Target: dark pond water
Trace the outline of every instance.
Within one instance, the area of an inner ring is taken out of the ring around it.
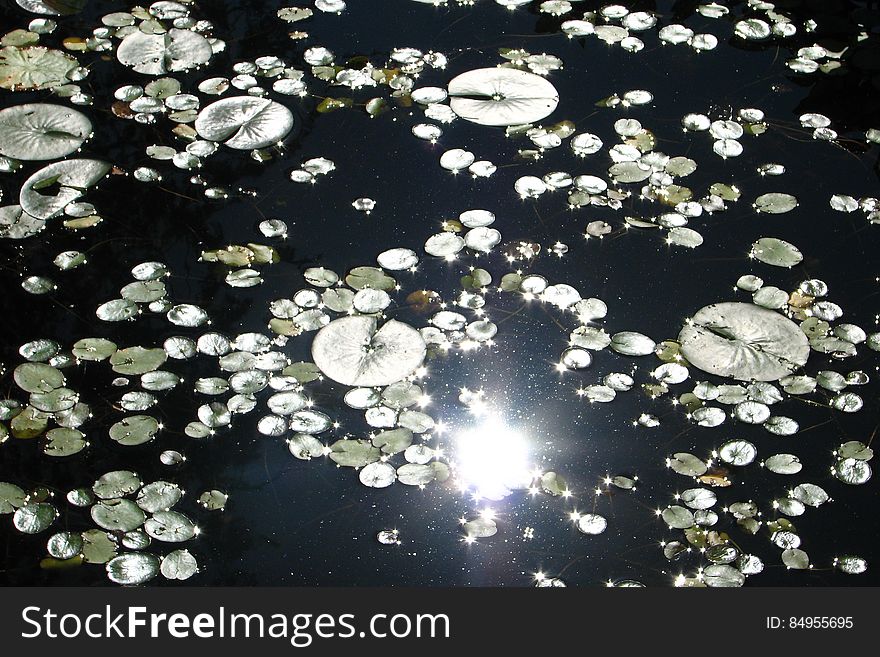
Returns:
[[[614,372],[628,372],[641,384],[661,361],[596,351],[590,368],[560,373],[555,367],[578,323],[572,315],[494,287],[508,271],[533,272],[607,302],[606,331],[638,331],[658,341],[676,338],[686,318],[711,302],[752,300],[734,283],[749,272],[788,292],[811,277],[825,281],[846,322],[876,332],[879,230],[859,211],[847,214],[828,207],[833,194],[864,198],[878,194],[877,146],[865,141],[865,131],[880,126],[876,52],[880,15],[865,2],[778,2],[798,26],[813,18],[817,32],[757,42],[733,37],[736,20],[767,15],[729,1],[730,16],[718,20],[695,14],[696,2],[627,2],[630,11],[656,11],[660,24],[640,34],[645,50],[631,53],[593,37],[567,38],[559,24],[606,3],[573,2],[573,13],[558,18],[539,11],[538,2],[509,11],[488,0],[437,7],[409,0],[350,0],[345,11],[289,25],[275,18],[280,1],[194,3],[193,16],[210,21],[227,48],[198,70],[174,74],[188,93],[209,76],[233,76],[232,64],[271,54],[304,71],[303,51],[314,45],[329,47],[340,66],[361,56],[381,68],[394,48],[409,47],[446,54],[446,70],[425,69],[415,85],[443,87],[460,72],[501,64],[500,48],[557,55],[565,66],[547,76],[559,92],[560,104],[545,124],[566,120],[603,139],[604,150],[580,160],[565,143],[534,161],[516,156],[530,140],[457,119],[434,144],[413,137],[411,127],[425,120],[422,108],[391,101],[389,112],[372,119],[362,105],[388,88],[349,90],[306,76],[309,97],[270,96],[294,112],[296,127],[268,162],[258,163],[245,152],[222,148],[197,172],[211,185],[231,189],[229,200],[209,201],[187,172],[144,155],[150,144],[179,146],[165,117],[148,126],[116,117],[110,110],[116,88],[150,80],[118,63],[111,52],[77,54],[91,74],[79,84],[95,101],[78,107],[95,125],[81,156],[105,159],[125,171],[152,165],[164,174],[160,184],[114,174],[85,196],[105,220],[94,228],[73,233],[54,220],[37,237],[2,241],[2,396],[28,402],[11,377],[23,342],[48,337],[67,349],[82,337],[106,337],[121,346],[160,346],[170,335],[197,337],[206,330],[174,327],[160,314],[146,312],[135,321],[108,323],[95,318],[96,306],[116,297],[137,263],[155,260],[168,264],[168,298],[207,309],[214,330],[228,335],[267,330],[270,302],[306,287],[302,272],[315,265],[343,273],[394,246],[413,248],[423,259],[416,271],[394,273],[401,288],[387,314],[420,328],[430,317],[405,303],[408,293],[429,288],[452,302],[471,266],[484,267],[494,276],[484,311],[500,330],[492,346],[450,350],[428,360],[421,384],[432,401],[426,410],[447,428],[427,442],[454,457],[457,434],[486,425],[458,401],[460,388],[480,389],[502,423],[525,437],[535,466],[564,475],[573,494],[568,499],[518,491],[498,502],[476,502],[452,483],[370,489],[351,471],[324,459],[294,460],[282,438],[263,436],[255,429],[270,391],[258,393],[258,407],[204,441],[183,433],[208,398],[191,389],[197,377],[223,376],[214,357],[169,362],[162,367],[186,379],[148,411],[165,425],[155,441],[125,448],[107,438],[108,428],[124,416],[117,399],[137,386],[116,387],[107,363],[87,363],[65,370],[69,383],[93,409],[83,428],[92,445],[77,455],[55,460],[42,454],[41,441],[10,438],[0,446],[0,478],[28,490],[49,487],[61,514],[51,529],[31,536],[15,531],[9,514],[0,518],[0,580],[8,585],[99,585],[107,582],[103,567],[40,568],[51,533],[94,528],[87,511],[67,505],[63,495],[111,470],[132,469],[145,481],[172,480],[188,492],[177,508],[197,522],[201,534],[183,546],[153,543],[157,555],[186,546],[200,561],[193,585],[306,585],[529,586],[538,571],[582,587],[629,579],[664,587],[711,564],[696,550],[670,563],[660,542],[685,539],[655,515],[696,482],[665,467],[665,458],[680,451],[706,458],[729,439],[746,439],[757,447],[759,461],[779,452],[797,455],[804,469],[786,477],[757,466],[727,469],[732,485],[717,489],[718,530],[766,565],[746,585],[877,586],[877,479],[853,487],[832,477],[833,450],[846,441],[870,443],[878,422],[877,382],[850,388],[865,400],[858,414],[830,410],[827,391],[780,401],[772,412],[796,419],[801,431],[786,438],[730,418],[718,428],[697,427],[673,401],[700,381],[726,382],[691,368],[691,379],[654,401],[636,387],[608,404],[586,402],[576,391]],[[738,186],[743,198],[722,212],[690,220],[705,240],[696,250],[668,245],[659,231],[623,227],[625,216],[654,217],[669,209],[638,199],[641,184],[619,186],[634,192],[620,210],[596,206],[570,210],[565,189],[523,200],[513,190],[517,178],[557,171],[608,178],[608,147],[620,142],[613,123],[633,117],[657,136],[657,151],[691,158],[700,166],[683,181],[699,199],[714,182]],[[814,568],[810,572],[786,569],[766,527],[749,535],[722,506],[754,499],[765,522],[778,516],[769,503],[805,481],[824,487],[834,501],[791,519]],[[504,242],[487,256],[465,250],[452,262],[424,254],[424,241],[471,207],[491,209]],[[692,112],[728,120],[741,108],[763,109],[769,129],[759,137],[743,136],[744,155],[724,160],[712,152],[712,137],[681,131],[681,117]],[[201,251],[250,242],[271,244],[281,261],[260,268],[263,284],[241,290],[225,284],[226,267],[198,261]],[[369,434],[362,413],[341,403],[345,387],[327,380],[306,386],[316,406],[340,423],[322,441]],[[867,54],[838,74],[795,74],[784,65],[799,48],[819,43],[834,51],[857,43]],[[127,3],[93,1],[41,42],[57,48],[63,38],[88,35],[106,13],[128,10]],[[749,259],[752,242],[767,235],[790,241],[805,255],[801,264],[788,270]],[[487,180],[452,174],[437,165],[441,153],[463,148],[499,167]],[[814,351],[804,372],[861,370],[876,377],[877,353],[859,344],[858,355],[841,361]],[[718,48],[708,52],[659,43],[658,28],[675,22],[718,37]],[[499,533],[467,544],[458,523],[491,505]],[[314,156],[331,159],[337,169],[311,186],[290,182],[289,172]],[[800,205],[786,215],[756,213],[751,204],[760,194],[779,191],[794,194]],[[634,89],[649,90],[654,102],[631,108],[597,108],[599,100]],[[839,140],[817,141],[797,118],[808,112],[828,116]],[[584,536],[568,517],[573,511],[599,513],[609,522],[601,536]],[[40,163],[27,162],[20,172],[0,177],[4,204],[15,203],[18,190]],[[0,105],[65,101],[47,92],[1,92]],[[4,32],[25,27],[34,16],[7,1],[0,12]],[[860,555],[870,564],[863,575],[847,576],[831,568],[835,556]],[[58,289],[36,297],[21,289],[24,276],[50,276]],[[230,495],[225,511],[204,511],[195,500],[210,488]],[[51,261],[67,249],[87,253],[87,265],[60,272]],[[293,361],[311,360],[309,332],[280,348]],[[539,256],[510,263],[505,257],[521,240],[543,246]],[[267,217],[288,223],[288,239],[265,238],[257,227]],[[316,109],[324,96],[353,97],[357,106],[323,114]],[[608,488],[602,479],[620,474],[639,476],[635,492]],[[614,231],[603,239],[584,239],[584,228],[592,221],[607,221]],[[157,459],[162,450],[179,450],[188,459],[171,469]],[[401,545],[381,545],[375,534],[391,527],[400,531]],[[760,176],[755,169],[768,161],[785,165],[784,176]],[[351,207],[359,196],[377,201],[368,216]],[[656,429],[633,422],[647,412],[661,419]],[[548,250],[558,241],[570,247],[561,259]],[[309,31],[303,42],[287,37],[292,28]]]

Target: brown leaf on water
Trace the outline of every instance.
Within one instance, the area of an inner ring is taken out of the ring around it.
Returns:
[[[441,301],[440,295],[436,292],[429,290],[418,290],[408,295],[406,299],[407,303],[414,312],[421,314],[431,314],[439,310]]]

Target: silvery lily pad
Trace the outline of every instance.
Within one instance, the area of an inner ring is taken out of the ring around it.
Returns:
[[[789,194],[781,193],[769,193],[760,196],[756,199],[754,207],[759,212],[773,214],[781,214],[789,212],[795,208],[798,204],[797,198]]]
[[[222,491],[214,489],[206,491],[199,495],[198,500],[199,505],[209,511],[223,511],[228,501],[228,495]]]
[[[400,271],[410,269],[416,266],[419,261],[418,255],[412,250],[405,248],[395,248],[383,252],[377,258],[378,264],[384,269],[391,271]]]
[[[579,531],[588,535],[597,535],[603,533],[607,527],[607,520],[601,515],[591,513],[580,516],[577,521],[576,525]]]
[[[867,562],[864,558],[848,555],[835,559],[835,566],[842,572],[848,574],[860,574],[866,571],[868,566]]]
[[[51,536],[47,544],[47,550],[52,557],[63,560],[73,558],[80,554],[83,544],[82,537],[78,534],[70,532],[60,532]]]
[[[389,320],[379,328],[376,318],[364,316],[342,317],[333,321],[317,333],[312,344],[312,355],[314,362],[324,374],[335,381],[352,386],[385,386],[402,380],[414,372],[424,361],[426,345],[420,333],[410,326],[396,320]]]
[[[73,109],[58,105],[36,103],[13,106],[0,111],[0,155],[27,161],[57,159],[73,153],[83,144],[91,132],[92,124],[84,115]]]
[[[40,232],[45,227],[45,220],[39,219],[30,215],[22,210],[21,206],[17,205],[11,205],[0,207],[0,238],[15,239],[24,239],[32,236]]]
[[[71,82],[68,76],[78,65],[77,60],[60,51],[39,46],[23,47],[8,46],[0,49],[0,88],[17,91],[45,89],[51,89]]]
[[[16,0],[17,4],[24,9],[30,12],[42,15],[56,16],[73,14],[82,10],[88,0]]]
[[[803,483],[794,488],[791,494],[792,497],[811,507],[818,507],[830,500],[828,493],[824,489],[817,485],[810,483]]]
[[[802,465],[797,456],[790,454],[777,454],[770,457],[764,461],[764,466],[771,472],[777,474],[788,475],[795,474],[801,471]]]
[[[429,237],[425,244],[425,251],[430,255],[437,257],[452,257],[464,248],[465,242],[463,238],[453,233],[443,232]]]
[[[124,554],[114,558],[107,562],[106,569],[108,577],[112,582],[124,585],[136,585],[141,584],[155,577],[160,572],[160,561],[156,556],[146,553],[133,552]]]
[[[16,529],[21,532],[27,534],[35,534],[43,531],[49,527],[54,521],[57,515],[55,508],[51,504],[45,503],[30,503],[20,507],[16,510],[13,516],[13,523]]]
[[[650,338],[642,334],[635,332],[626,331],[613,334],[610,345],[611,349],[621,354],[629,356],[644,356],[653,353],[656,343]]]
[[[705,583],[711,587],[741,587],[745,581],[745,576],[737,569],[729,565],[723,564],[713,564],[705,569],[703,574]]]
[[[23,363],[14,369],[13,376],[16,384],[23,390],[30,393],[47,393],[63,386],[66,380],[61,371],[43,363]]]
[[[64,457],[73,455],[82,451],[87,445],[84,434],[75,429],[60,427],[51,430],[46,433],[46,443],[43,448],[43,451],[46,455],[56,457]]]
[[[91,517],[97,525],[105,530],[127,532],[135,530],[145,522],[145,516],[142,510],[131,500],[118,498],[100,501],[91,508]]]
[[[144,523],[144,529],[154,539],[165,542],[181,542],[189,540],[197,534],[198,530],[189,518],[182,514],[174,511],[158,511]]]
[[[727,463],[737,466],[744,466],[753,462],[757,454],[757,450],[754,444],[744,440],[733,440],[723,444],[719,451],[719,456]]]
[[[751,256],[764,263],[775,266],[784,267],[792,267],[798,265],[803,260],[803,256],[797,247],[786,241],[776,238],[762,238],[753,244],[751,251]]]
[[[171,552],[162,559],[160,571],[165,578],[173,580],[184,580],[188,579],[198,572],[198,564],[194,556],[187,549],[182,549]]]
[[[100,499],[108,499],[123,496],[133,493],[141,487],[141,481],[137,474],[131,471],[119,470],[106,473],[99,478],[93,485],[92,490]]]
[[[397,473],[398,480],[403,484],[413,486],[423,486],[435,481],[443,481],[447,479],[449,475],[449,470],[446,464],[434,461],[428,464],[424,464],[408,463],[398,468]]]
[[[324,455],[324,445],[317,439],[313,435],[301,433],[296,435],[288,441],[288,447],[291,454],[295,457],[301,460],[308,460]]]
[[[380,450],[372,445],[369,440],[356,440],[344,439],[333,443],[330,447],[330,459],[341,466],[348,467],[361,468],[371,463],[378,461],[380,457]]]
[[[492,126],[504,126],[524,124],[541,120],[553,112],[559,101],[558,93],[551,83],[536,74],[508,68],[483,68],[464,73],[451,80],[448,86],[451,108],[460,117],[478,124]]]
[[[22,209],[30,215],[39,219],[46,220],[60,214],[66,206],[81,197],[87,189],[99,182],[111,170],[111,165],[106,162],[90,159],[73,159],[62,161],[46,166],[31,176],[24,184],[21,189],[19,202]],[[55,193],[43,193],[43,189]]]
[[[294,126],[293,114],[284,106],[269,99],[245,96],[219,100],[204,108],[199,114],[194,127],[202,138],[223,143],[231,148],[239,150],[249,150],[263,148],[281,142]]]
[[[367,465],[359,472],[359,479],[363,485],[373,488],[384,488],[393,484],[397,477],[395,469],[392,465],[382,462],[375,462]]]
[[[695,314],[690,323],[683,328],[678,338],[682,353],[692,365],[704,371],[744,381],[773,381],[789,375],[807,363],[810,351],[806,337],[796,324],[776,312],[745,303],[721,303],[704,307]]]
[[[152,440],[159,429],[159,423],[154,417],[143,415],[137,415],[125,418],[112,426],[109,431],[109,434],[112,439],[122,445],[138,445],[143,444]]]
[[[83,556],[86,563],[97,564],[105,564],[116,556],[117,545],[114,539],[106,532],[96,529],[91,529],[82,533],[83,544],[82,551]]]
[[[6,482],[0,482],[0,515],[11,514],[18,508],[24,506],[26,502],[26,494],[19,486]]]
[[[183,492],[178,485],[164,481],[156,481],[145,486],[139,491],[136,502],[139,507],[148,513],[152,513],[162,510],[167,510],[174,506],[183,496]]]
[[[399,531],[395,529],[396,530],[383,530],[377,533],[376,539],[380,544],[387,545],[400,545],[401,543],[399,536]]]
[[[686,529],[694,525],[694,516],[692,512],[683,507],[675,505],[665,508],[662,513],[662,518],[670,528],[677,529]]]
[[[810,564],[808,554],[802,550],[795,548],[790,548],[783,551],[782,556],[783,563],[790,569],[808,569]]]
[[[835,477],[846,484],[855,485],[860,485],[865,483],[872,477],[872,471],[871,467],[866,461],[853,458],[844,458],[837,461],[832,470]]]
[[[668,462],[670,467],[677,473],[686,476],[694,477],[703,475],[708,469],[705,463],[697,457],[691,454],[682,452],[674,454]]]
[[[151,75],[159,75],[169,72],[184,71],[208,62],[213,54],[210,42],[201,35],[192,31],[172,28],[165,34],[149,34],[136,30],[128,34],[122,41],[117,50],[117,59],[123,64],[140,73]]]

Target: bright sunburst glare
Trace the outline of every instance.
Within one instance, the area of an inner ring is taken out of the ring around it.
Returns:
[[[472,491],[477,498],[500,500],[507,496],[515,489],[528,488],[533,477],[527,440],[521,434],[509,427],[498,417],[484,417],[478,426],[458,434],[455,443],[456,467],[457,477],[463,489]]]

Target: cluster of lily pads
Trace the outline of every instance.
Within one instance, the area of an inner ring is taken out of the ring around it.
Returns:
[[[580,385],[572,402],[608,403],[639,387],[647,404],[668,395],[695,426],[759,425],[776,436],[790,437],[800,430],[791,402],[798,397],[845,414],[863,409],[863,396],[853,390],[870,383],[867,372],[806,368],[825,355],[839,361],[880,347],[880,335],[845,321],[824,280],[806,279],[792,291],[769,285],[752,273],[741,276],[735,286],[751,300],[724,300],[697,310],[673,338],[658,341],[636,330],[604,330],[614,324],[605,301],[582,294],[574,282],[551,282],[540,271],[541,257],[567,253],[566,243],[505,242],[493,210],[462,207],[456,219],[442,218],[421,245],[390,245],[369,264],[355,264],[343,274],[316,263],[304,271],[299,288],[269,303],[266,326],[229,335],[211,330],[210,307],[173,301],[167,265],[153,260],[136,265],[115,298],[98,303],[94,316],[105,322],[131,322],[147,314],[164,317],[178,333],[157,344],[121,346],[106,338],[85,337],[66,347],[45,338],[22,344],[12,377],[18,389],[0,404],[0,440],[39,440],[46,457],[70,457],[99,442],[88,434],[95,400],[75,389],[76,371],[91,362],[109,366],[121,416],[107,435],[122,447],[149,445],[164,426],[150,410],[159,404],[158,393],[181,388],[186,361],[210,359],[217,371],[191,383],[204,400],[183,433],[201,441],[242,422],[265,437],[283,439],[293,457],[355,469],[364,487],[440,485],[450,479],[468,491],[454,453],[438,443],[443,421],[423,409],[433,397],[427,361],[494,345],[505,336],[492,301],[511,299],[546,306],[563,321],[577,320],[556,369],[586,377],[595,360],[622,356],[638,363]],[[570,120],[542,123],[566,104],[549,78],[565,69],[562,57],[520,49],[500,49],[501,62],[447,76],[448,55],[410,46],[394,47],[382,61],[362,57],[342,61],[324,45],[310,45],[289,59],[267,54],[217,71],[226,45],[192,2],[159,2],[105,15],[93,31],[49,48],[57,17],[76,12],[83,2],[18,0],[19,6],[42,17],[2,37],[0,87],[11,93],[47,90],[55,100],[14,104],[0,111],[0,170],[23,178],[15,203],[0,207],[0,238],[33,239],[54,219],[71,231],[99,225],[99,210],[82,198],[111,173],[158,185],[163,161],[188,172],[207,198],[221,201],[236,193],[197,172],[222,146],[264,163],[286,157],[282,145],[296,132],[298,112],[311,103],[317,115],[357,109],[374,118],[393,113],[414,137],[434,143],[455,134],[458,119],[529,142],[493,157],[535,168],[515,181],[512,193],[528,203],[551,203],[564,190],[563,209],[624,212],[619,235],[630,229],[665,231],[665,243],[694,249],[705,242],[691,222],[724,211],[744,194],[735,184],[718,182],[696,191],[683,183],[699,167],[685,146],[675,155],[657,149],[667,136],[631,116],[607,120],[620,142],[607,147],[596,133],[607,112],[582,131]],[[682,537],[662,543],[670,561],[698,553],[701,564],[676,584],[738,587],[765,568],[763,557],[745,552],[721,526],[727,519],[749,535],[766,530],[784,565],[795,570],[814,567],[791,520],[832,500],[820,485],[803,481],[774,493],[767,503],[723,497],[733,470],[753,466],[787,478],[802,471],[798,455],[786,451],[759,457],[755,444],[736,438],[698,452],[670,454],[665,465],[694,484],[656,514]],[[114,470],[65,495],[70,514],[85,508],[97,528],[52,533],[43,566],[104,564],[111,582],[139,585],[158,575],[183,580],[199,572],[196,557],[184,548],[162,554],[154,545],[197,538],[197,523],[173,508],[185,495],[179,483],[161,480],[145,484],[132,470]],[[578,13],[576,1],[535,2],[540,13],[561,18],[559,33],[570,38],[597,38],[632,54],[644,49],[648,40],[711,52],[719,37],[617,4]],[[150,127],[166,139],[145,149],[152,166],[126,167],[77,155],[83,146],[100,153],[89,117],[69,105],[91,106],[96,100],[79,85],[90,73],[78,56],[110,52],[133,80],[114,89],[108,110],[119,119]],[[687,139],[709,135],[715,155],[732,162],[746,150],[742,142],[775,130],[761,108],[686,113],[680,120]],[[205,249],[197,257],[204,267],[226,267],[225,283],[238,289],[265,283],[260,269],[282,258],[274,245],[251,241]],[[61,516],[51,490],[1,482],[0,509],[23,534],[47,533]],[[769,3],[749,2],[750,13],[733,24],[734,38],[754,41],[787,38],[816,25],[796,25]],[[872,477],[870,443],[852,440],[839,445],[828,458],[830,475],[846,485],[863,485]],[[419,286],[422,256],[469,265],[459,291],[447,298]],[[573,491],[561,473],[536,469],[485,498],[502,499],[519,490],[567,500]],[[289,27],[292,48],[312,37],[300,27],[347,10],[341,0],[316,0],[312,7],[288,6],[276,14]],[[442,170],[489,179],[499,166],[465,148],[446,148],[436,159]],[[795,244],[765,236],[751,244],[750,258],[767,265],[792,268],[804,259]],[[841,66],[841,55],[817,46],[800,51],[786,63],[794,73],[830,72]],[[468,544],[499,532],[491,508],[449,524]],[[653,92],[634,88],[595,101],[599,109],[637,113],[654,103]],[[340,170],[327,157],[310,157],[289,173],[292,190]],[[781,216],[799,207],[796,195],[779,190],[754,197],[753,210]],[[879,223],[877,198],[833,194],[832,210],[864,213],[870,223]],[[811,112],[800,117],[801,128],[819,143],[838,140],[831,118]],[[603,514],[573,511],[569,516],[582,535],[599,535],[614,525]],[[537,170],[543,156],[567,143],[572,171]],[[65,250],[53,259],[60,272],[89,265],[85,252]],[[850,554],[829,564],[850,575],[866,571],[867,560]],[[266,240],[288,238],[286,222],[267,218],[258,228]],[[342,407],[363,412],[363,424],[336,436]],[[54,280],[29,275],[21,284],[31,294],[55,292]],[[637,476],[609,475],[604,484],[637,496]],[[223,510],[227,493],[210,489],[197,498],[206,510]],[[616,228],[595,218],[582,230],[587,238],[610,236]],[[482,395],[464,389],[457,401],[478,415]],[[723,19],[730,11],[709,2],[695,9],[701,17]],[[312,361],[293,361],[291,340],[309,345]],[[653,430],[663,423],[647,408],[633,423]],[[401,545],[400,532],[382,529],[375,538],[383,545]],[[785,165],[772,161],[757,168],[761,176],[783,176]],[[426,319],[420,327],[394,317],[408,307]],[[186,458],[170,448],[158,456],[170,468]],[[377,201],[362,196],[351,205],[369,215]],[[188,89],[181,74],[211,68]],[[561,578],[540,576],[538,586],[564,586]],[[318,388],[332,391],[331,401],[314,402]],[[527,0],[495,0],[512,11]],[[867,143],[880,143],[880,129],[865,133]],[[642,371],[638,361],[657,358]]]

